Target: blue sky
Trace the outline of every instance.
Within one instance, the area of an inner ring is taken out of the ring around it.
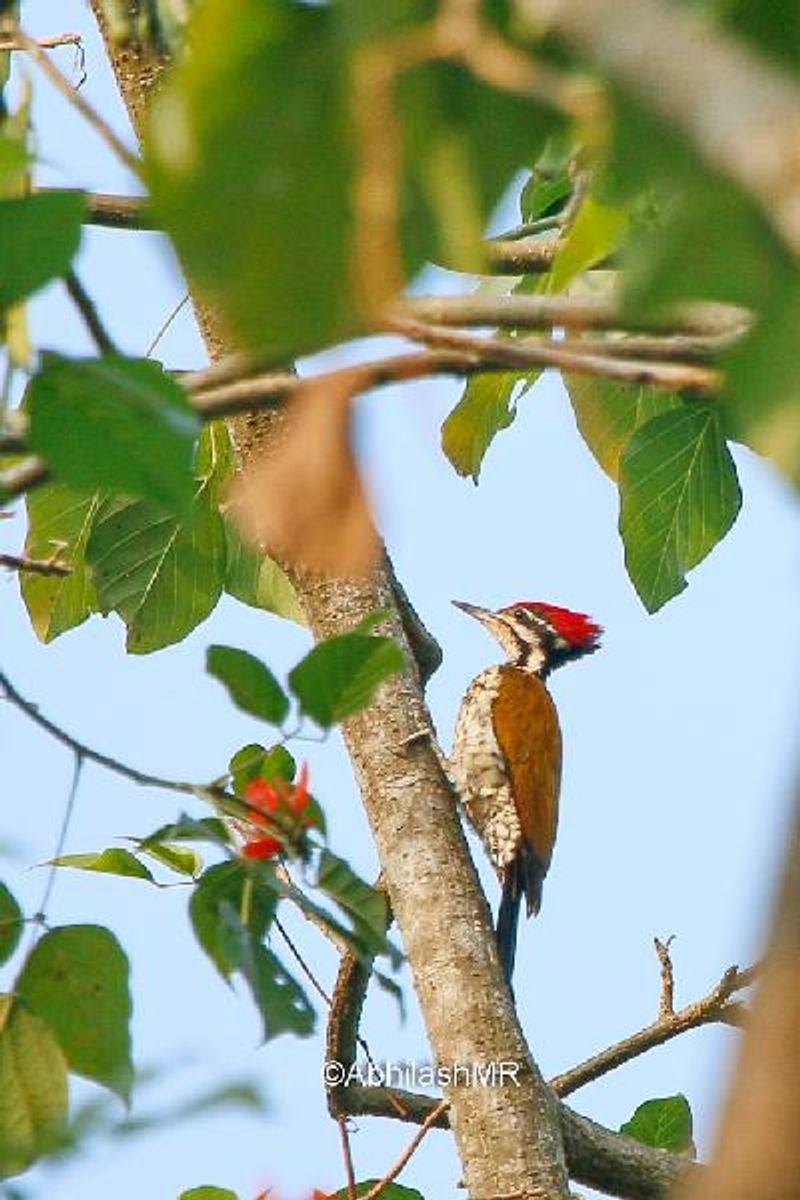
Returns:
[[[548,376],[522,402],[517,423],[492,446],[479,488],[457,478],[440,454],[438,428],[459,389],[438,379],[364,397],[359,406],[358,447],[399,577],[446,654],[428,692],[443,745],[449,746],[457,705],[470,678],[497,656],[489,637],[449,604],[453,597],[493,606],[523,598],[545,599],[590,612],[606,629],[602,652],[552,679],[566,741],[561,830],[540,919],[521,928],[515,989],[522,1022],[544,1073],[556,1073],[655,1018],[659,977],[651,937],[673,934],[679,1003],[704,994],[731,962],[745,963],[756,955],[785,834],[796,756],[800,655],[798,501],[769,466],[744,449],[735,451],[746,502],[731,535],[691,577],[689,589],[654,618],[645,614],[624,572],[615,491],[581,442],[559,380]],[[70,1166],[37,1169],[21,1182],[31,1197],[173,1200],[184,1188],[210,1182],[236,1189],[244,1200],[271,1183],[283,1200],[344,1183],[337,1131],[325,1114],[319,1079],[322,1038],[258,1045],[258,1021],[249,999],[225,988],[190,937],[184,888],[158,891],[136,882],[62,872],[49,911],[53,922],[103,921],[114,929],[132,959],[135,1054],[139,1066],[163,1065],[166,1076],[136,1103],[150,1109],[218,1082],[248,1076],[261,1082],[271,1101],[268,1117],[218,1116],[128,1142],[98,1144]],[[220,686],[203,674],[205,647],[213,641],[246,647],[283,674],[307,650],[304,631],[228,600],[186,642],[145,659],[125,656],[121,623],[99,618],[43,648],[31,632],[13,575],[0,578],[0,662],[22,692],[78,737],[145,770],[198,781],[220,774],[233,750],[265,732],[230,706]],[[39,903],[45,872],[28,868],[52,855],[69,780],[70,756],[11,708],[0,711],[0,740],[6,764],[3,877],[32,912]],[[141,354],[185,288],[160,236],[88,230],[79,263],[81,275],[124,349]],[[716,1027],[691,1033],[575,1095],[574,1107],[615,1127],[645,1098],[685,1091],[694,1108],[700,1149],[708,1149],[735,1036]],[[181,810],[181,797],[139,789],[90,765],[85,770],[67,850],[100,849],[126,835],[146,833]],[[37,74],[35,115],[42,181],[129,192],[133,183]],[[307,749],[316,791],[327,812],[333,845],[371,878],[376,860],[340,740]],[[75,29],[86,35],[88,97],[124,132],[127,126],[87,7],[78,0],[25,0],[24,23],[37,35]],[[430,1057],[407,979],[410,1013],[403,1026],[390,999],[371,994],[363,1028],[377,1059],[426,1061]],[[432,1133],[401,1178],[428,1196],[455,1197],[460,1172],[447,1135]],[[37,344],[78,353],[91,349],[59,286],[38,296],[30,312]],[[365,1118],[352,1138],[358,1175],[380,1176],[405,1146],[411,1131]],[[204,354],[189,314],[183,313],[158,349],[168,366],[200,366]],[[289,923],[326,986],[333,980],[335,957],[317,933]],[[24,525],[19,519],[1,524],[3,550],[19,549]],[[493,877],[482,871],[493,907],[498,894]],[[425,287],[453,286],[431,271]],[[69,71],[72,51],[65,49],[56,58]]]

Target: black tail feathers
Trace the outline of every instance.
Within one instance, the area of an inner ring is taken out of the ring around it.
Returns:
[[[510,988],[514,968],[519,914],[522,892],[512,871],[504,884],[498,913],[496,934],[499,955],[505,978]]]
[[[510,988],[514,968],[519,915],[521,903],[524,895],[526,902],[527,915],[538,913],[541,902],[542,887],[546,868],[528,846],[523,846],[521,853],[506,871],[498,914],[496,934],[498,950],[506,981]]]

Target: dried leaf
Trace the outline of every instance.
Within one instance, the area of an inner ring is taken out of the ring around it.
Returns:
[[[279,446],[253,462],[234,482],[229,492],[229,514],[244,536],[278,559],[330,575],[365,575],[375,563],[378,550],[378,541],[350,440],[351,389],[346,381],[333,386],[310,383],[290,401]]]

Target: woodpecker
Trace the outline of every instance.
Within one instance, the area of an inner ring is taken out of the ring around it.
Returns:
[[[562,758],[562,738],[557,712],[545,682],[551,670],[598,650],[602,629],[586,615],[544,602],[522,601],[494,611],[456,600],[455,606],[481,622],[501,645],[509,661],[482,671],[469,685],[458,714],[450,770],[468,819],[480,838],[503,887],[497,922],[498,948],[506,979],[510,984],[514,963],[519,907],[524,893],[528,917],[540,910],[543,881],[549,867],[556,835]]]

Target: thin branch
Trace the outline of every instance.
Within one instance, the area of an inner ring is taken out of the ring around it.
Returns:
[[[650,1147],[601,1125],[577,1113],[565,1104],[559,1103],[558,1111],[570,1177],[575,1181],[629,1200],[653,1200],[665,1196],[677,1179],[687,1173],[699,1170],[685,1156]],[[428,1118],[437,1106],[437,1101],[425,1095],[377,1087],[353,1085],[341,1091],[346,1111],[354,1116],[367,1115],[420,1124]],[[432,1127],[444,1129],[449,1127],[448,1113],[439,1113]]]
[[[720,387],[721,376],[718,370],[690,363],[621,358],[614,356],[615,342],[595,343],[554,341],[539,339],[472,337],[440,326],[419,326],[416,322],[396,321],[395,328],[416,339],[430,343],[432,348],[336,369],[308,378],[282,372],[250,377],[190,394],[191,405],[203,422],[273,407],[313,386],[347,387],[352,397],[387,385],[436,376],[468,377],[479,374],[514,371],[522,375],[549,368],[618,381],[633,386],[650,386],[660,390],[711,394]],[[49,480],[49,471],[43,460],[34,455],[0,473],[0,499],[5,503]],[[205,372],[192,373],[180,379],[185,387],[189,380],[205,376]]]
[[[394,1165],[377,1184],[366,1193],[363,1200],[376,1200],[397,1177],[413,1155],[427,1133],[449,1109],[450,1105],[449,1100],[442,1100],[431,1112],[426,1118],[406,1149]]]
[[[24,713],[27,717],[80,758],[93,762],[140,785],[160,788],[204,798],[216,797],[219,790],[183,781],[169,780],[140,771],[94,749],[72,736],[41,713],[36,705],[22,696],[4,673],[0,670],[0,689],[5,699]]]
[[[83,321],[99,352],[103,355],[119,354],[119,350],[106,329],[93,301],[83,286],[74,269],[69,269],[64,276],[64,282],[68,293]]]
[[[654,945],[661,968],[661,989],[659,1003],[659,1021],[667,1020],[675,1015],[674,1002],[674,970],[669,948],[674,939],[674,935],[663,941],[656,937],[654,939]]]
[[[566,348],[561,343],[532,339],[477,338],[443,327],[399,319],[391,322],[394,331],[435,348],[468,354],[516,369],[556,367],[561,370],[613,379],[636,385],[646,385],[670,391],[683,390],[695,392],[715,391],[722,381],[719,372],[699,366],[615,359],[611,354],[599,354],[596,347],[590,353],[578,349],[576,343]]]
[[[559,246],[560,238],[556,237],[526,240],[492,241],[485,243],[484,249],[488,267],[494,273],[512,275],[543,274],[551,269]]]
[[[331,998],[316,977],[282,923],[278,918],[274,916],[272,924],[276,927],[288,949],[311,985],[327,1006],[331,1005]]]
[[[187,292],[169,313],[160,326],[145,352],[144,357],[149,358],[152,354],[157,346],[168,330],[170,326],[182,310],[190,301],[190,294]]]
[[[754,976],[754,968],[742,970],[734,966],[726,971],[715,988],[704,997],[642,1029],[573,1068],[551,1079],[550,1084],[559,1096],[566,1096],[638,1056],[693,1028],[712,1023],[729,1023],[730,1010],[733,1006],[728,1003],[732,995],[750,985]]]
[[[87,204],[86,223],[103,227],[137,231],[158,229],[158,225],[151,216],[148,197],[142,196],[131,196],[102,193],[80,193],[85,195]],[[63,194],[81,190],[49,187],[45,186],[33,186],[32,191],[36,194]]]
[[[19,496],[47,482],[50,477],[50,471],[45,462],[37,456],[32,455],[20,462],[0,472],[0,503],[5,504]]]
[[[142,173],[142,163],[138,156],[133,154],[105,120],[54,64],[37,42],[20,29],[15,32],[15,39],[36,63],[54,87],[81,115],[124,165],[139,177]]]
[[[205,421],[271,408],[311,387],[347,388],[352,397],[387,385],[436,376],[467,377],[478,374],[515,371],[521,375],[548,368],[616,380],[632,386],[650,386],[661,390],[706,393],[717,391],[721,378],[719,371],[690,363],[615,357],[618,342],[559,342],[543,339],[473,337],[444,327],[395,318],[391,323],[396,331],[429,344],[432,348],[335,369],[307,378],[284,372],[257,375],[210,388],[206,382],[215,371],[192,372],[178,378],[189,391],[193,410]],[[0,474],[0,499],[8,501],[48,481],[49,471],[43,460],[33,456]],[[235,355],[235,363],[219,363],[222,378],[248,367],[245,360]]]
[[[348,1200],[356,1200],[357,1195],[355,1174],[346,1117],[342,1116],[336,1118],[339,1130],[347,1182]]]
[[[570,1174],[577,1181],[611,1191],[627,1200],[649,1200],[665,1194],[675,1179],[690,1166],[684,1157],[659,1150],[654,1150],[578,1115],[562,1103],[559,1112]],[[327,1029],[325,1063],[336,1063],[337,1073],[329,1077],[347,1079],[356,1060],[356,1046],[363,1043],[358,1031],[370,977],[369,967],[348,950],[342,957],[332,997]],[[332,1084],[327,1088],[329,1111],[337,1119],[350,1115],[370,1115],[419,1124],[430,1121],[430,1127],[448,1128],[447,1112],[437,1111],[437,1100],[400,1089],[352,1084],[345,1086]],[[738,980],[744,986],[752,980],[752,972],[738,972]],[[725,987],[732,987],[726,973],[721,982]]]
[[[677,336],[668,334],[661,336],[636,336],[585,337],[559,340],[558,345],[565,353],[607,356],[616,359],[630,359],[658,363],[697,364],[712,363],[738,340],[738,336],[709,337]]]
[[[74,33],[64,33],[33,39],[37,46],[44,50],[70,45],[79,46],[83,45],[81,35]],[[0,52],[24,51],[28,49],[23,42],[14,35],[2,34],[0,38]]]
[[[562,213],[544,217],[527,222],[523,222],[516,226],[488,239],[491,242],[504,242],[518,240],[535,236],[539,234],[561,228],[563,221]]]
[[[84,757],[82,753],[74,751],[74,769],[63,816],[53,856],[53,860],[59,859],[64,850],[73,815],[84,764]],[[58,868],[53,861],[50,865],[41,901],[35,917],[40,926],[44,923],[55,882]]]
[[[397,315],[414,319],[432,325],[546,329],[557,327],[581,331],[586,330],[661,333],[665,336],[688,335],[703,338],[739,336],[749,328],[751,318],[742,307],[718,303],[702,303],[681,306],[659,318],[641,317],[623,310],[614,298],[591,299],[558,295],[517,295],[491,296],[475,293],[470,295],[409,298],[397,306]]]
[[[43,560],[32,558],[26,555],[15,555],[0,553],[0,566],[13,570],[47,576],[59,576],[64,577],[71,574],[71,567],[58,561],[57,557]]]

